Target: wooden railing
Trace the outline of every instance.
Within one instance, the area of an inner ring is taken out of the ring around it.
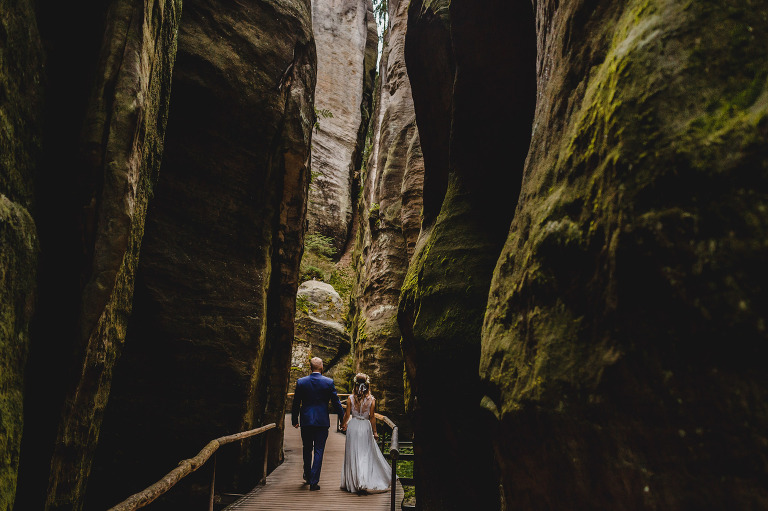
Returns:
[[[242,440],[258,435],[276,427],[275,422],[255,429],[215,439],[210,442],[194,457],[180,462],[178,467],[174,469],[157,482],[144,490],[129,497],[118,505],[113,507],[108,511],[132,511],[148,505],[168,491],[182,479],[199,468],[214,455],[218,448],[223,445]],[[215,480],[215,457],[209,503],[209,511],[213,511]],[[266,476],[268,447],[268,443],[264,455],[264,473]]]

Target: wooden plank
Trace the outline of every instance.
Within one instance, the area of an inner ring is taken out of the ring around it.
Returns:
[[[300,431],[290,426],[290,416],[286,416],[285,444],[285,461],[268,476],[265,485],[257,487],[245,496],[226,508],[226,511],[252,511],[259,510],[268,511],[275,510],[286,511],[295,510],[348,511],[352,509],[363,509],[377,511],[390,510],[390,492],[359,496],[340,489],[341,472],[344,456],[345,436],[331,429],[326,446],[321,474],[319,491],[309,491],[308,485],[303,484],[302,475],[303,467]],[[397,483],[397,497],[398,508],[403,496],[402,486]],[[330,421],[334,424],[334,416]]]

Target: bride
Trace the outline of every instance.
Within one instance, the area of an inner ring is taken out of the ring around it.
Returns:
[[[369,393],[370,381],[367,375],[359,372],[355,377],[354,394],[350,395],[348,400],[342,427],[346,432],[345,454],[341,478],[341,488],[350,492],[367,493],[386,491],[390,487],[391,475],[391,469],[378,447],[375,440],[379,438],[376,432],[375,405],[375,398]]]

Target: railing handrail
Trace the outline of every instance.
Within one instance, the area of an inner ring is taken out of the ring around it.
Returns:
[[[264,426],[250,430],[226,436],[220,437],[209,442],[195,457],[181,461],[178,467],[169,472],[160,480],[144,490],[135,494],[107,511],[132,511],[145,506],[158,498],[169,490],[182,479],[202,466],[216,451],[220,446],[254,436],[267,431],[276,427],[276,423],[271,423]]]

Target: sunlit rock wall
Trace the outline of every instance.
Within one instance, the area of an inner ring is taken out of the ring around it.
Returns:
[[[147,486],[213,438],[282,420],[288,379],[299,260],[305,223],[315,71],[315,55],[309,0],[287,0],[234,3],[209,0],[185,1],[181,23],[164,159],[148,218],[137,281],[134,312],[108,411],[92,503],[98,509]],[[218,456],[217,489],[244,492],[260,479],[264,437],[225,448]],[[158,505],[173,509],[188,505],[183,500],[200,481],[193,478]],[[274,466],[281,451],[281,431],[275,432],[270,462]]]
[[[404,50],[407,16],[407,1],[394,1],[389,4],[390,26],[384,41],[370,142],[370,148],[359,205],[359,227],[354,259],[358,278],[355,294],[353,329],[353,341],[357,369],[370,375],[379,410],[395,419],[404,419],[404,369],[400,343],[401,334],[397,322],[397,304],[400,290],[421,223],[421,191],[424,167],[414,113],[410,85],[405,67]]]
[[[516,206],[535,102],[535,38],[531,3],[499,1],[483,2],[455,1],[416,1],[410,2],[406,57],[424,155],[424,222],[402,289],[398,316],[411,389],[419,508],[429,510],[498,509],[500,505],[498,482],[491,449],[488,417],[481,412],[482,389],[478,371],[482,322],[494,265],[503,245]]]
[[[354,173],[360,170],[366,129],[370,116],[371,97],[375,72],[378,39],[371,0],[313,0],[312,5],[313,28],[317,49],[317,84],[315,100],[315,109],[318,116],[312,140],[312,180],[308,218],[309,232],[321,234],[332,239],[337,252],[341,253],[347,243],[353,215]]]
[[[619,2],[545,1],[536,3],[538,102],[519,206],[494,275],[483,331],[481,374],[486,385],[483,405],[495,415],[495,445],[508,509],[557,509],[668,510],[763,509],[768,507],[768,397],[766,311],[768,307],[768,274],[765,270],[768,185],[768,6],[748,1],[641,1]]]

